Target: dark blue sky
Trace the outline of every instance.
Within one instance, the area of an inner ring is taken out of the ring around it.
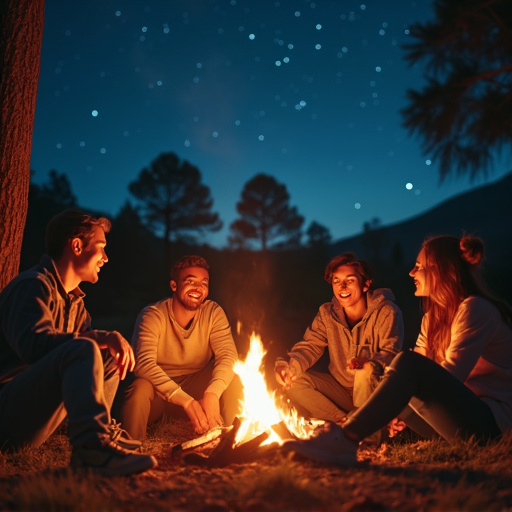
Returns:
[[[426,211],[447,198],[483,183],[459,178],[438,186],[437,164],[421,153],[419,141],[409,136],[401,126],[399,110],[405,106],[405,90],[422,86],[423,67],[407,68],[401,45],[408,41],[408,26],[433,17],[431,0],[373,0],[362,2],[343,0],[294,1],[290,0],[95,0],[84,1],[46,0],[44,36],[31,165],[37,182],[46,181],[50,168],[67,175],[80,205],[115,215],[130,196],[127,185],[162,152],[173,152],[198,167],[226,228],[206,240],[220,247],[226,245],[229,224],[237,217],[236,206],[245,183],[258,173],[272,174],[290,192],[290,202],[305,218],[305,228],[314,220],[326,226],[336,240],[361,232],[363,223],[377,217],[385,224],[391,224]],[[497,165],[492,179],[500,178],[509,168]]]

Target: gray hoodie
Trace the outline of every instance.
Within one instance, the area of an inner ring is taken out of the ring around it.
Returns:
[[[302,340],[295,344],[289,353],[290,364],[296,368],[299,375],[315,364],[323,354],[327,346],[330,361],[328,370],[343,387],[353,388],[355,370],[346,367],[354,357],[362,357],[371,361],[376,368],[376,372],[381,375],[385,367],[402,348],[404,335],[404,329],[401,311],[395,303],[395,298],[391,289],[371,289],[367,294],[367,311],[361,320],[351,330],[347,323],[344,311],[335,297],[330,302],[322,304],[310,327],[307,328]]]

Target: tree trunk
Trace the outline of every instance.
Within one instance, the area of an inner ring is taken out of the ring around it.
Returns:
[[[0,0],[0,102],[1,108],[0,131],[0,291],[18,272],[23,235],[28,205],[28,193],[30,177],[30,162],[37,91],[44,20],[44,0]]]

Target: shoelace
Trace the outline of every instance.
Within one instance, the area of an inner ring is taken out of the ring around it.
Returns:
[[[111,440],[117,442],[118,439],[122,436],[126,438],[131,440],[132,439],[130,435],[129,435],[127,431],[121,428],[121,423],[117,423],[115,420],[111,420],[111,423],[108,428],[110,435]]]

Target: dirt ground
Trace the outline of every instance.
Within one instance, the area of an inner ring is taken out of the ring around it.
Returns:
[[[351,467],[341,467],[299,459],[296,455],[284,453],[278,448],[268,450],[243,463],[227,464],[222,467],[208,467],[200,457],[210,455],[219,441],[213,441],[194,450],[196,460],[204,465],[197,465],[187,456],[191,451],[182,452],[180,456],[173,455],[172,447],[191,437],[189,432],[172,427],[170,431],[162,430],[149,438],[143,450],[156,456],[159,467],[141,474],[128,477],[104,478],[98,476],[73,474],[67,467],[70,449],[65,434],[54,435],[50,443],[19,458],[13,456],[0,458],[0,510],[80,510],[141,511],[370,511],[455,511],[512,511],[512,466],[510,462],[510,443],[504,445],[508,452],[501,455],[500,449],[483,451],[461,448],[444,452],[445,448],[424,441],[410,443],[405,447],[386,445],[377,452],[365,452],[358,455],[358,463]]]

